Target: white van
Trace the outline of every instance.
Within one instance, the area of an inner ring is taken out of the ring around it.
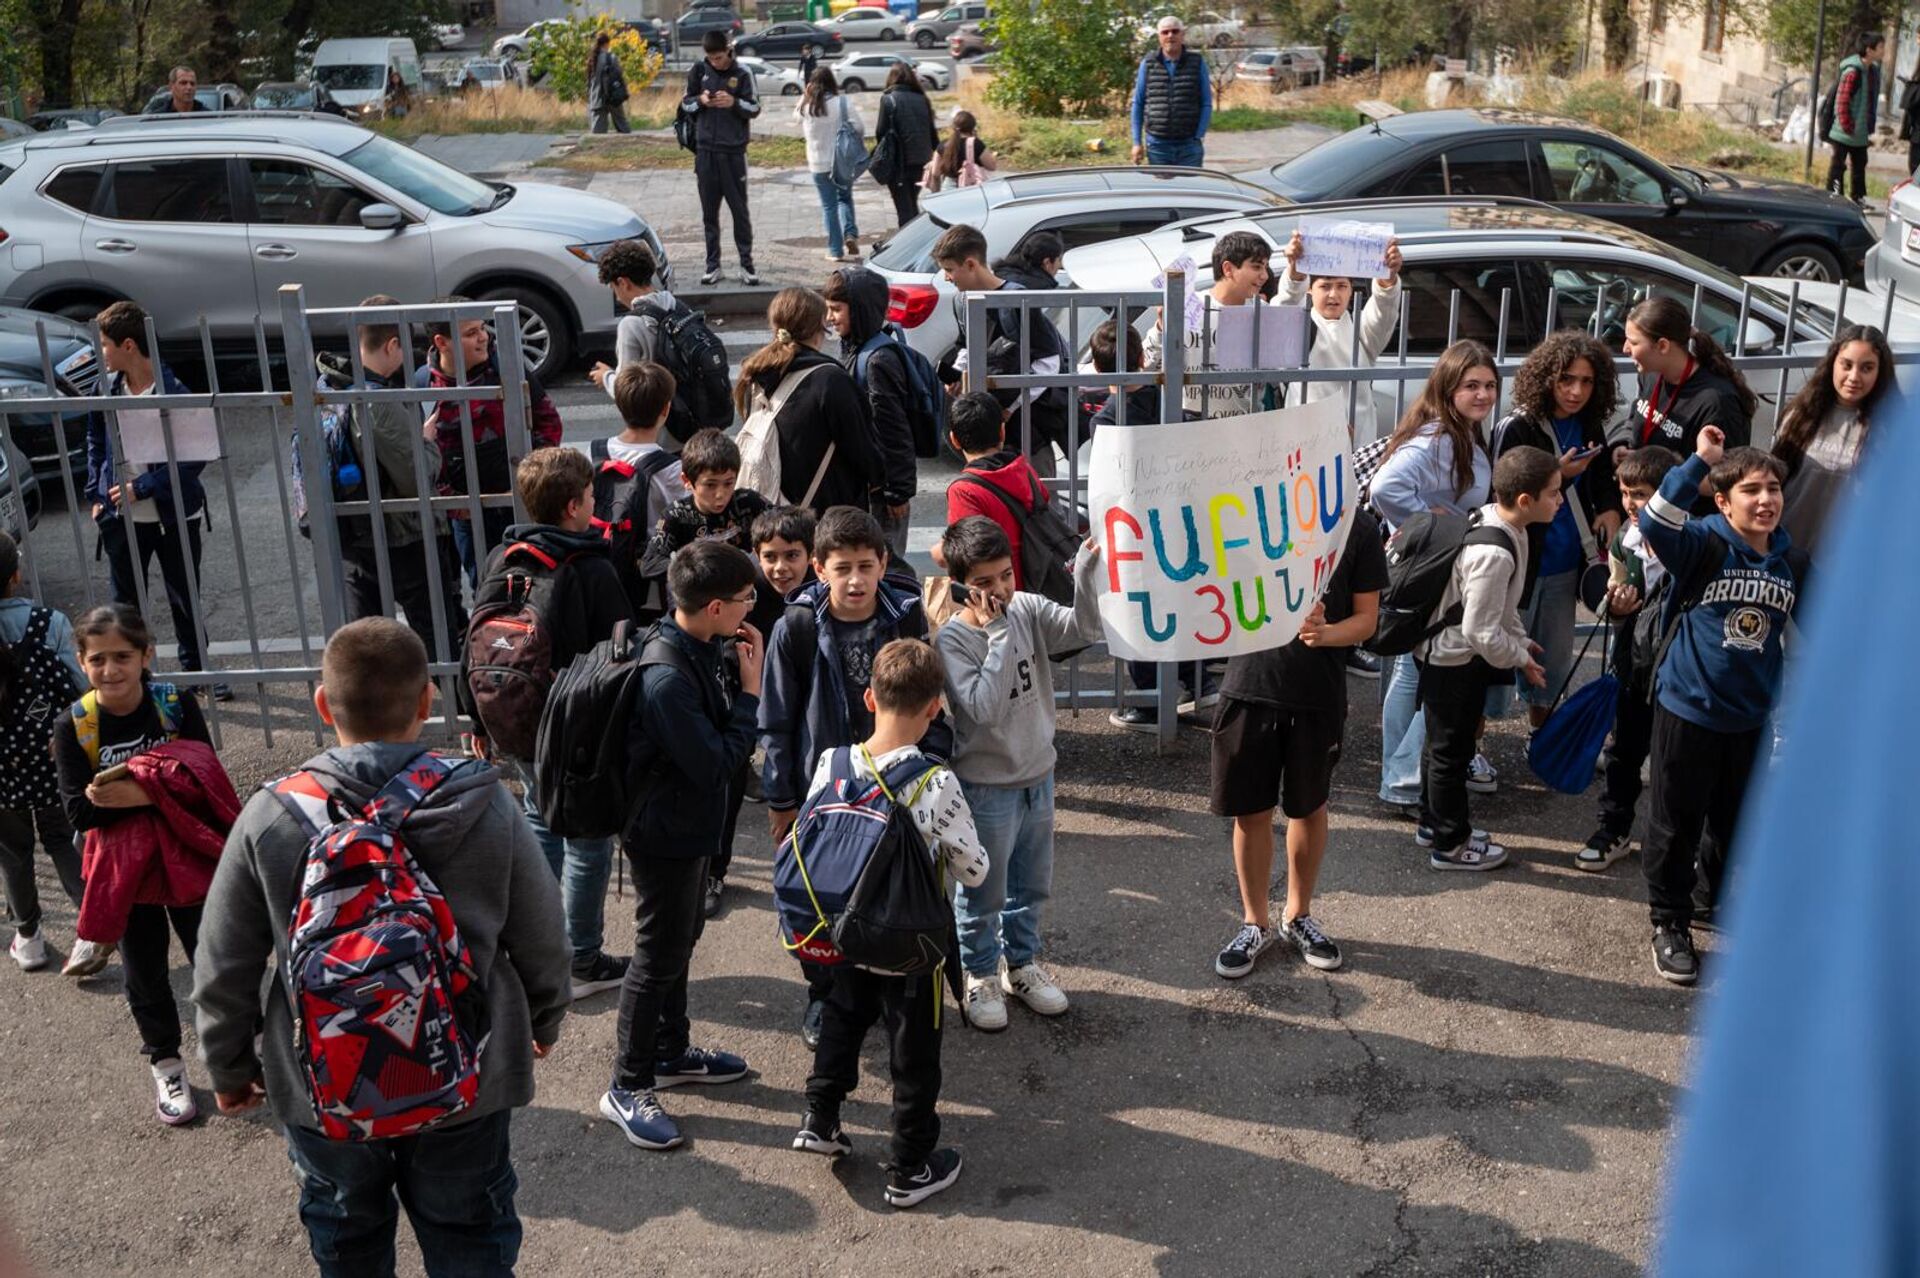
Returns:
[[[326,39],[314,52],[312,79],[326,88],[334,99],[355,118],[383,115],[386,104],[386,89],[390,72],[397,72],[410,96],[422,93],[421,63],[413,41],[400,38]]]

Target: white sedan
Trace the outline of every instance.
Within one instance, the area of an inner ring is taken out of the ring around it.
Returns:
[[[1241,22],[1211,11],[1201,11],[1185,23],[1186,43],[1193,47],[1225,47],[1242,43],[1243,29]],[[1159,16],[1137,28],[1140,37],[1149,44],[1155,41]]]
[[[846,56],[828,65],[842,88],[850,92],[882,89],[895,64],[907,64],[916,71],[924,88],[940,92],[952,86],[952,70],[946,64],[930,60],[916,61],[897,54],[881,53],[860,53]]]
[[[805,90],[801,77],[796,69],[782,67],[756,56],[736,55],[735,61],[750,72],[754,78],[757,93],[763,95],[798,96]]]
[[[902,40],[908,23],[897,14],[862,4],[820,24],[825,27],[840,32],[846,41],[861,40],[894,41]]]
[[[431,33],[437,48],[441,50],[449,50],[457,47],[466,38],[463,26],[457,23],[432,24]]]

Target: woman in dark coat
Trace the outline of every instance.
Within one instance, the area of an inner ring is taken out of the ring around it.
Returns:
[[[933,110],[916,70],[906,62],[895,63],[883,91],[876,128],[876,151],[893,138],[897,164],[886,185],[894,203],[898,225],[903,225],[918,214],[919,193],[923,170],[940,145]]]

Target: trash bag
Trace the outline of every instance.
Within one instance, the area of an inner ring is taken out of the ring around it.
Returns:
[[[1534,733],[1528,747],[1528,764],[1540,779],[1558,792],[1575,795],[1584,793],[1594,780],[1597,759],[1613,726],[1619,681],[1609,670],[1603,645],[1603,673],[1568,696],[1567,690],[1593,642],[1590,634],[1546,720]],[[1604,621],[1599,626],[1603,633],[1611,628]]]

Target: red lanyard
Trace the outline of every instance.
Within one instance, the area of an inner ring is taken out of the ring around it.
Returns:
[[[1650,393],[1641,442],[1642,447],[1647,444],[1654,431],[1656,413],[1660,412],[1658,404],[1660,387],[1665,383],[1664,378],[1656,376],[1656,382]],[[1677,403],[1680,387],[1690,376],[1695,367],[1693,359],[1689,356],[1679,380],[1672,384],[1672,393],[1668,401],[1665,412],[1660,414],[1663,418],[1670,413]]]

